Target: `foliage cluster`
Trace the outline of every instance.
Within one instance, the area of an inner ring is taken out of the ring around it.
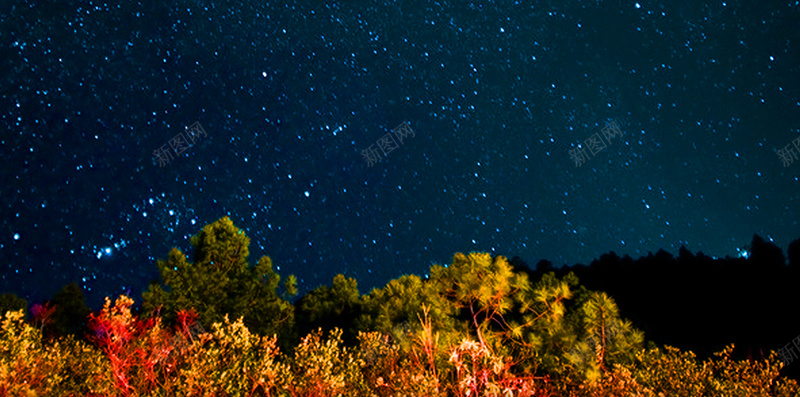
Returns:
[[[73,291],[57,305],[40,305],[29,322],[20,309],[5,311],[0,332],[0,395],[17,396],[366,396],[673,396],[797,396],[798,385],[778,374],[782,365],[775,354],[761,359],[734,359],[731,345],[706,361],[673,347],[646,346],[643,333],[623,317],[612,296],[584,288],[572,272],[559,277],[553,271],[539,275],[518,270],[503,257],[484,253],[456,254],[449,265],[433,265],[427,278],[405,275],[365,294],[359,293],[356,280],[338,274],[330,286],[321,286],[292,303],[286,299],[296,292],[293,276],[282,287],[268,257],[262,257],[254,267],[247,263],[249,239],[225,217],[193,236],[194,260],[191,264],[179,250],[173,248],[168,260],[158,262],[164,284],[153,284],[145,294],[141,313],[135,312],[133,299],[120,295],[113,304],[108,297],[102,311],[88,315],[88,333],[82,340],[69,332],[78,323],[60,320],[65,325],[57,329],[53,325],[60,306],[76,297]],[[1,302],[12,309],[21,303],[6,296]],[[82,312],[80,305],[72,302],[70,312]]]
[[[730,343],[736,343],[735,357],[751,357],[764,358],[770,350],[784,346],[796,337],[800,331],[800,318],[791,315],[800,297],[800,292],[796,287],[800,281],[800,238],[789,244],[786,254],[769,240],[754,234],[751,244],[743,249],[739,257],[714,258],[699,252],[695,254],[682,247],[676,257],[663,250],[635,259],[628,256],[619,256],[612,251],[585,265],[555,267],[545,259],[530,267],[521,258],[512,258],[515,269],[527,273],[531,279],[538,279],[552,271],[561,278],[573,272],[587,289],[600,290],[612,296],[627,317],[636,323],[646,334],[649,340],[662,345],[671,345],[694,351],[698,357],[707,358]],[[800,380],[800,366],[792,365],[782,372]]]

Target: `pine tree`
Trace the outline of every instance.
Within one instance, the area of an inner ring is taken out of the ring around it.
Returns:
[[[357,283],[354,278],[347,278],[341,274],[334,276],[332,286],[321,286],[311,291],[295,303],[297,314],[297,327],[299,335],[305,335],[317,328],[321,328],[325,331],[329,331],[336,327],[344,331],[343,338],[346,343],[355,345],[357,338],[357,332],[355,328],[355,322],[362,309],[363,301],[359,293]]]
[[[643,334],[632,326],[630,322],[620,318],[618,308],[613,299],[603,292],[588,292],[586,298],[582,300],[579,310],[575,313],[577,326],[576,333],[577,339],[567,354],[567,358],[580,374],[586,379],[592,381],[598,379],[602,373],[610,370],[613,364],[629,364],[633,362],[636,353],[643,348]]]
[[[294,325],[294,310],[292,305],[277,293],[281,277],[272,269],[272,263],[269,257],[262,257],[254,268],[247,263],[250,240],[243,231],[234,226],[229,217],[225,217],[205,227],[190,240],[194,248],[193,262],[188,262],[186,256],[177,248],[172,249],[167,260],[158,260],[158,266],[164,286],[154,283],[144,294],[143,310],[153,313],[160,311],[164,318],[174,321],[175,315],[179,310],[193,308],[198,313],[200,323],[208,329],[214,322],[222,322],[226,314],[235,319],[243,316],[245,325],[251,330],[263,335],[278,334],[289,337]],[[296,293],[296,278],[290,275],[284,285],[287,295]]]
[[[571,273],[562,279],[557,278],[554,272],[544,274],[536,283],[528,283],[515,297],[517,304],[515,308],[515,315],[510,323],[512,336],[515,348],[513,352],[527,369],[534,372],[540,365],[547,371],[558,373],[563,369],[561,352],[576,339],[574,329],[567,324],[567,304],[573,297],[572,287],[578,284],[577,278]]]
[[[493,258],[487,253],[471,253],[467,255],[458,252],[454,256],[452,264],[446,268],[436,265],[431,267],[431,282],[438,286],[440,294],[451,302],[462,312],[469,322],[483,348],[498,349],[503,343],[501,336],[511,328],[503,316],[512,309],[514,302],[513,296],[528,285],[526,275],[514,273],[511,266],[503,255]]]
[[[394,342],[400,344],[407,352],[409,345],[409,340],[405,336],[409,333],[414,333],[422,328],[419,319],[423,314],[423,307],[430,307],[429,315],[434,329],[443,331],[441,342],[442,346],[457,341],[466,334],[466,326],[456,321],[454,316],[458,313],[454,305],[442,297],[436,285],[415,275],[404,275],[387,283],[385,287],[378,289],[373,289],[364,299],[363,310],[356,324],[358,331],[377,331],[390,336]]]
[[[88,318],[91,311],[85,302],[85,298],[83,292],[79,286],[73,282],[63,287],[59,292],[55,294],[51,302],[56,307],[52,327],[54,334],[59,335],[65,335],[67,334],[78,335],[82,334],[86,327]]]

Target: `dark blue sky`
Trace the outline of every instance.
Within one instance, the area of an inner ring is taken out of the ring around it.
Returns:
[[[486,251],[535,262],[544,258],[560,264],[587,263],[608,250],[637,257],[662,248],[675,253],[681,245],[716,257],[733,256],[757,233],[783,248],[800,236],[800,159],[785,166],[775,152],[800,136],[800,1],[638,2],[634,1],[464,2],[303,2],[265,6],[256,2],[179,1],[114,4],[99,2],[28,2],[0,5],[0,198],[0,290],[16,292],[33,301],[48,298],[67,282],[78,281],[93,305],[129,286],[137,296],[157,274],[155,263],[174,246],[189,251],[188,237],[225,214],[251,237],[251,263],[268,254],[282,275],[296,273],[304,290],[330,281],[337,272],[358,278],[362,292],[405,273],[424,274],[432,262],[448,264],[454,252]],[[197,121],[208,134],[161,168],[154,162],[152,153]],[[404,121],[416,133],[377,164],[369,166],[360,153]],[[622,133],[578,167],[569,152],[614,121]]]

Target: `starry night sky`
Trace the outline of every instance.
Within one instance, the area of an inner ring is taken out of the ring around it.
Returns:
[[[800,236],[800,160],[785,166],[776,153],[800,136],[800,1],[408,1],[298,2],[265,6],[256,1],[80,2],[60,1],[4,2],[0,9],[0,264],[0,291],[14,292],[34,302],[50,297],[67,282],[78,281],[93,306],[130,288],[137,299],[150,280],[158,277],[155,259],[165,258],[173,245],[188,253],[190,236],[226,214],[251,237],[251,263],[268,254],[282,275],[297,274],[303,291],[327,283],[339,272],[358,279],[362,293],[406,273],[424,274],[432,263],[449,263],[454,252],[485,251],[535,262],[546,258],[557,265],[587,263],[609,250],[637,257],[663,248],[675,254],[680,246],[716,257],[735,256],[757,233],[783,248]],[[207,134],[161,168],[153,153],[197,121]],[[370,167],[361,152],[406,121],[415,134]],[[586,141],[613,121],[622,132],[578,167],[569,150],[589,150]]]

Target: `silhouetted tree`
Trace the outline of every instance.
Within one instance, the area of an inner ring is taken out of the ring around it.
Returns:
[[[791,242],[788,248],[787,254],[788,254],[789,263],[792,268],[800,270],[800,238]]]
[[[758,235],[754,235],[751,244],[751,251],[749,259],[760,266],[769,266],[773,267],[778,266],[785,266],[786,262],[786,259],[781,249],[772,243],[765,240]]]
[[[91,311],[85,302],[85,297],[82,290],[77,284],[73,282],[63,287],[59,292],[55,294],[51,302],[55,307],[55,311],[52,326],[52,331],[57,335],[64,335],[69,334],[78,335],[82,335],[86,328],[88,317]]]
[[[356,337],[355,322],[361,312],[363,301],[358,290],[357,281],[353,278],[347,278],[341,274],[334,276],[332,286],[321,286],[311,291],[296,302],[296,324],[299,336],[306,335],[312,331],[320,328],[325,331],[329,331],[334,328],[338,328],[344,331],[343,337],[346,344],[355,345],[357,341]]]
[[[20,310],[24,313],[27,312],[28,302],[24,299],[12,293],[4,293],[0,295],[0,315],[2,315],[9,311],[16,311]]]
[[[638,259],[618,258],[613,252],[603,255],[589,266],[578,265],[559,268],[555,271],[560,275],[573,271],[587,289],[607,292],[617,303],[621,314],[644,332],[651,341],[692,350],[702,357],[706,357],[730,344],[736,343],[733,357],[762,356],[790,342],[800,333],[800,320],[788,314],[795,312],[800,282],[800,271],[785,265],[786,259],[780,248],[756,235],[748,247],[749,257],[715,259],[701,253],[694,254],[685,247],[681,247],[677,259],[663,249]],[[793,242],[789,250],[790,264],[800,253],[800,243]],[[789,366],[787,373],[800,376],[800,366]]]

